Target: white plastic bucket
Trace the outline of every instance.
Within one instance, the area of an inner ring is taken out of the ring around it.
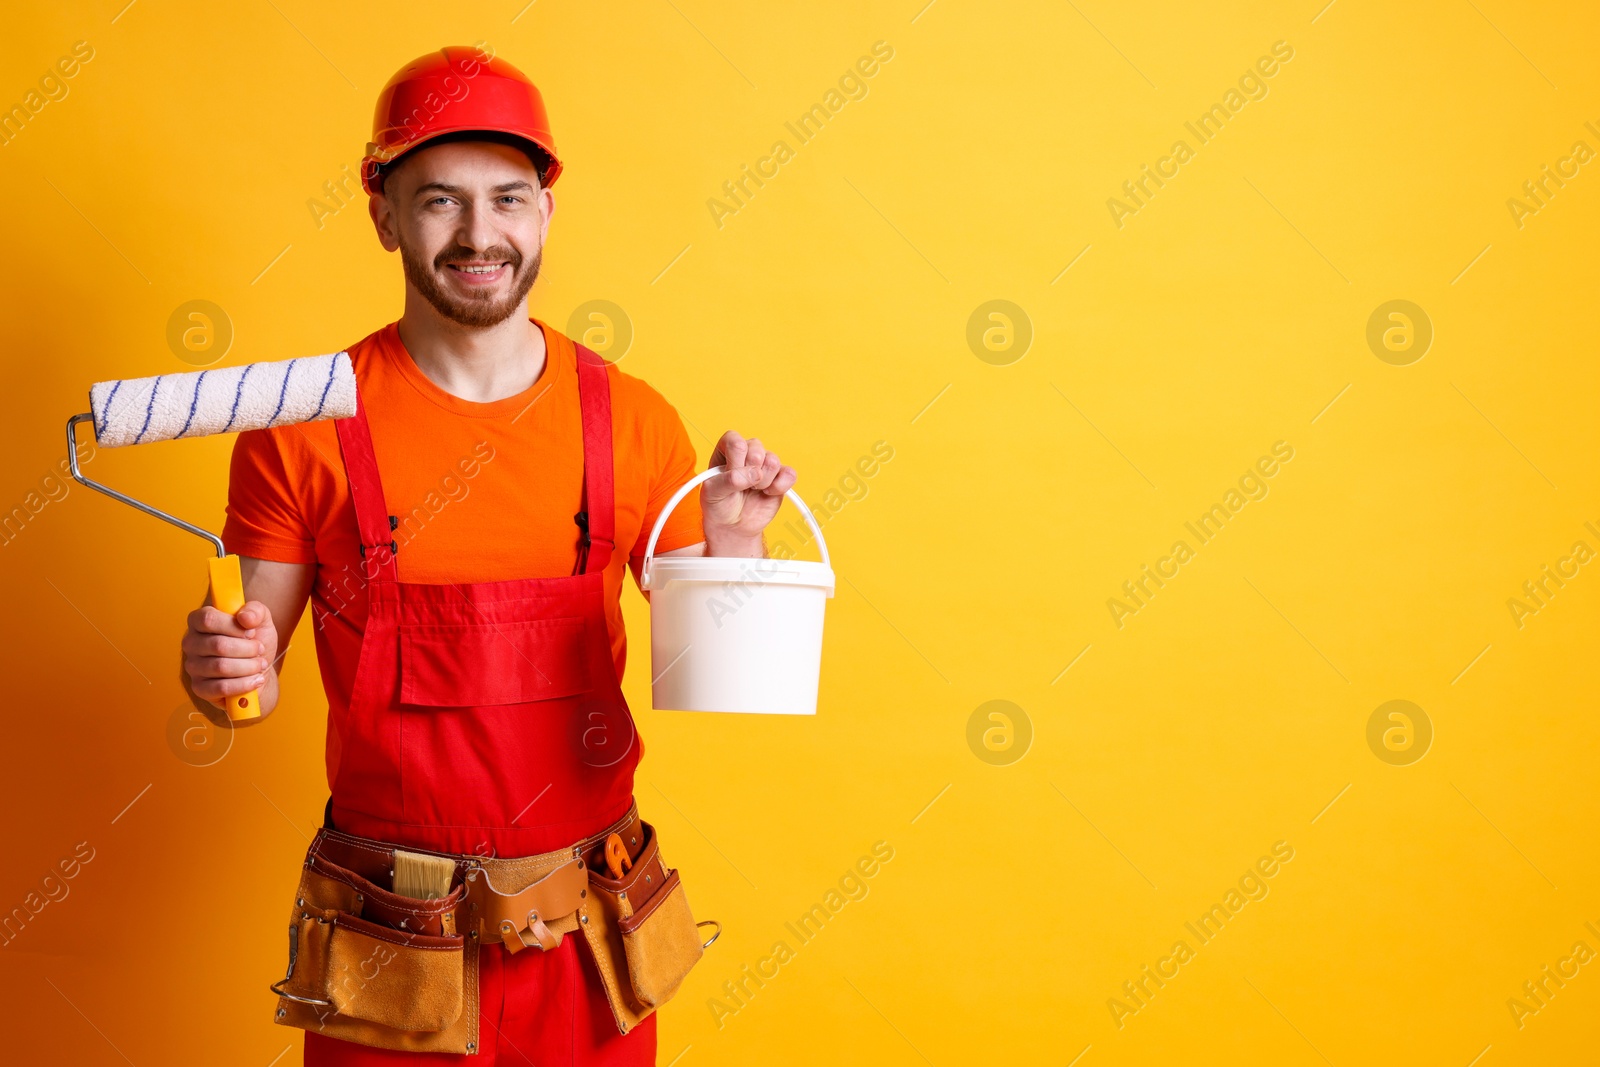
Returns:
[[[718,466],[701,473],[679,489],[662,510],[649,539],[641,573],[641,587],[651,594],[652,705],[654,709],[801,715],[816,714],[825,604],[834,594],[834,576],[821,530],[803,500],[792,489],[787,493],[817,537],[822,562],[763,558],[655,556],[654,549],[668,516],[689,491],[727,468]]]

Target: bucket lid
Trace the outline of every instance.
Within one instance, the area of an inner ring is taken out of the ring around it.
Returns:
[[[833,596],[836,578],[830,565],[821,562],[767,558],[728,557],[663,556],[655,558],[651,566],[650,589],[658,590],[673,582],[736,583],[748,588],[757,588],[764,585],[806,586],[825,589],[829,597]]]

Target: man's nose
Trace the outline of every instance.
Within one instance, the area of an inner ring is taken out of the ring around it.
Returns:
[[[498,230],[494,224],[492,212],[488,205],[472,203],[468,205],[461,218],[461,225],[457,237],[460,243],[478,253],[504,243]]]

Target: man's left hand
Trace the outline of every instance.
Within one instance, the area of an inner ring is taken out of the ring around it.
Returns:
[[[711,466],[725,465],[729,469],[701,484],[701,502],[707,555],[730,557],[765,557],[763,531],[775,516],[785,494],[797,481],[797,471],[785,465],[756,438],[747,439],[731,429],[721,437],[712,455]]]

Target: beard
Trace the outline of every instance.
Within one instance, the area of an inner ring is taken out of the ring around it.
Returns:
[[[436,256],[430,268],[419,254],[402,239],[400,245],[403,267],[408,282],[421,293],[441,316],[462,326],[480,328],[495,326],[525,307],[526,298],[540,271],[542,248],[527,261],[513,249],[499,245],[480,254],[459,246],[447,248]],[[452,263],[476,260],[503,260],[513,268],[509,290],[502,298],[488,291],[459,295],[446,290],[438,276]]]

